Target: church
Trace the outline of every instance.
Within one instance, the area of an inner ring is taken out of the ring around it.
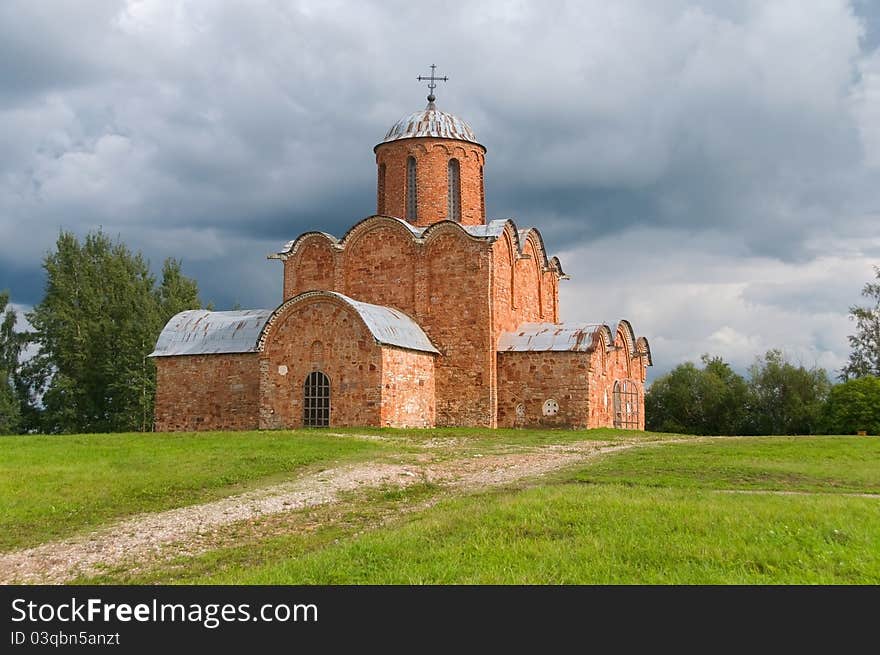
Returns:
[[[235,311],[190,310],[174,316],[163,329],[151,354],[158,368],[154,426],[157,431],[263,429],[335,426],[415,427],[456,426],[644,429],[644,383],[651,356],[647,338],[637,337],[630,323],[560,323],[559,282],[568,279],[558,258],[548,256],[539,230],[519,226],[510,218],[486,220],[484,174],[487,150],[465,120],[437,108],[432,68],[427,106],[395,123],[376,147],[377,213],[357,222],[340,238],[318,230],[303,233],[269,256],[283,265],[283,298],[276,308]]]

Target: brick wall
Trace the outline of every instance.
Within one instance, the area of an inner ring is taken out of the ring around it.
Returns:
[[[461,224],[478,225],[485,223],[483,189],[483,168],[485,160],[485,148],[476,144],[457,140],[421,137],[400,140],[382,144],[376,147],[377,172],[384,163],[385,169],[384,176],[377,175],[377,196],[384,189],[384,204],[379,198],[378,207],[379,213],[406,219],[407,159],[411,156],[417,160],[417,219],[413,224],[424,227],[448,218],[448,162],[453,157],[459,160],[460,178]]]
[[[416,321],[442,353],[435,364],[436,390],[436,419],[438,425],[493,425],[495,418],[495,345],[490,298],[491,244],[472,238],[453,225],[440,226],[422,243],[417,243],[407,228],[396,221],[381,217],[365,220],[351,232],[343,249],[336,254],[335,282],[333,289],[358,300],[399,309]],[[286,292],[293,295],[307,290],[293,270],[286,269]]]
[[[160,431],[223,430],[257,429],[258,425],[259,375],[258,357],[256,353],[173,356],[155,358],[157,369],[157,382],[155,418],[155,429]]]
[[[433,427],[435,423],[434,355],[427,353],[388,347],[382,347],[382,388],[381,425],[393,427]]]
[[[558,287],[556,273],[543,270],[544,252],[532,237],[525,241],[523,258],[519,256],[514,227],[506,226],[504,235],[493,243],[474,239],[452,225],[438,225],[422,243],[397,221],[378,216],[363,221],[351,230],[342,249],[335,249],[325,236],[309,235],[285,263],[285,299],[315,288],[339,291],[355,299],[398,309],[412,316],[442,353],[435,363],[436,423],[442,426],[467,425],[494,426],[497,414],[497,363],[495,352],[499,332],[516,329],[522,322],[557,321]]]
[[[644,385],[646,370],[644,358],[631,358],[631,348],[635,345],[628,341],[621,328],[615,333],[614,348],[611,352],[605,353],[603,348],[597,348],[591,355],[591,367],[589,379],[590,396],[593,400],[590,406],[588,427],[592,428],[597,427],[614,427],[614,412],[613,393],[615,381],[628,380],[635,384],[638,391],[638,417],[639,429],[644,429],[645,422],[644,407]]]
[[[336,255],[330,242],[323,234],[311,234],[303,239],[293,256],[287,258],[284,263],[283,297],[285,301],[305,291],[316,290],[334,290],[336,263]]]
[[[494,427],[496,415],[495,357],[496,341],[494,336],[490,286],[491,274],[491,247],[486,243],[472,239],[452,225],[439,227],[424,246],[422,268],[425,272],[424,292],[427,298],[414,317],[441,353],[435,365],[437,405],[437,424],[441,426],[479,426]]]
[[[308,374],[320,370],[329,377],[331,386],[331,426],[379,425],[381,404],[382,350],[354,311],[347,304],[334,299],[317,297],[294,304],[280,313],[268,330],[264,350],[260,357],[261,392],[260,397],[260,427],[265,429],[301,427],[303,411],[303,386]]]
[[[493,312],[496,336],[505,331],[514,331],[524,322],[558,322],[558,278],[555,272],[543,270],[544,254],[540,246],[535,244],[532,238],[527,239],[523,249],[524,258],[519,255],[512,227],[507,225],[503,235],[493,244]]]
[[[405,226],[379,218],[368,224],[364,224],[360,230],[350,236],[341,255],[341,285],[337,286],[340,292],[357,300],[395,308],[411,315],[415,307],[415,271],[419,257],[418,246]]]
[[[570,352],[498,352],[498,427],[554,427],[587,428],[589,421],[589,383],[590,359],[588,353]],[[542,411],[546,400],[554,400],[558,405],[558,413],[553,416],[545,416]],[[522,406],[523,413],[517,414],[518,405]]]

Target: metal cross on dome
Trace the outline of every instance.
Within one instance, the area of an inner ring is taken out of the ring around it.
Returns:
[[[438,77],[435,74],[436,64],[430,64],[431,72],[431,76],[425,76],[419,75],[417,78],[418,81],[428,81],[429,95],[426,97],[430,104],[437,100],[433,92],[436,87],[436,81],[448,81],[448,76]]]

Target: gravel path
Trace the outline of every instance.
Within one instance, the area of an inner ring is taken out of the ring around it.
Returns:
[[[541,447],[530,452],[501,455],[477,456],[431,464],[393,464],[367,463],[340,467],[304,476],[299,479],[197,505],[131,517],[86,534],[21,550],[0,554],[0,584],[21,583],[60,584],[80,576],[98,574],[102,568],[130,560],[143,561],[159,557],[163,547],[193,539],[224,526],[265,516],[335,502],[342,492],[385,485],[408,486],[414,483],[431,482],[459,490],[472,490],[501,485],[541,475],[583,462],[597,456],[636,447],[667,443],[667,441],[610,443],[604,442],[582,442]]]

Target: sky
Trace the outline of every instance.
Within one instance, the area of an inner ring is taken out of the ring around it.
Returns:
[[[649,380],[705,353],[721,356],[742,372],[768,348],[781,348],[794,362],[836,373],[848,357],[849,311],[880,260],[880,1],[852,0],[485,2],[357,2],[262,0],[81,0],[75,3],[5,0],[0,5],[0,282],[22,312],[41,300],[46,281],[40,264],[63,229],[82,235],[99,228],[145,254],[157,272],[166,256],[182,259],[184,272],[198,280],[203,300],[217,307],[273,307],[281,301],[281,263],[264,258],[304,231],[318,229],[341,236],[353,223],[375,212],[375,145],[400,117],[424,107],[427,89],[415,79],[433,64],[450,79],[436,90],[438,108],[463,117],[486,147],[486,214],[538,227],[572,279],[561,283],[561,320],[610,323],[624,317],[651,342],[655,365]]]

